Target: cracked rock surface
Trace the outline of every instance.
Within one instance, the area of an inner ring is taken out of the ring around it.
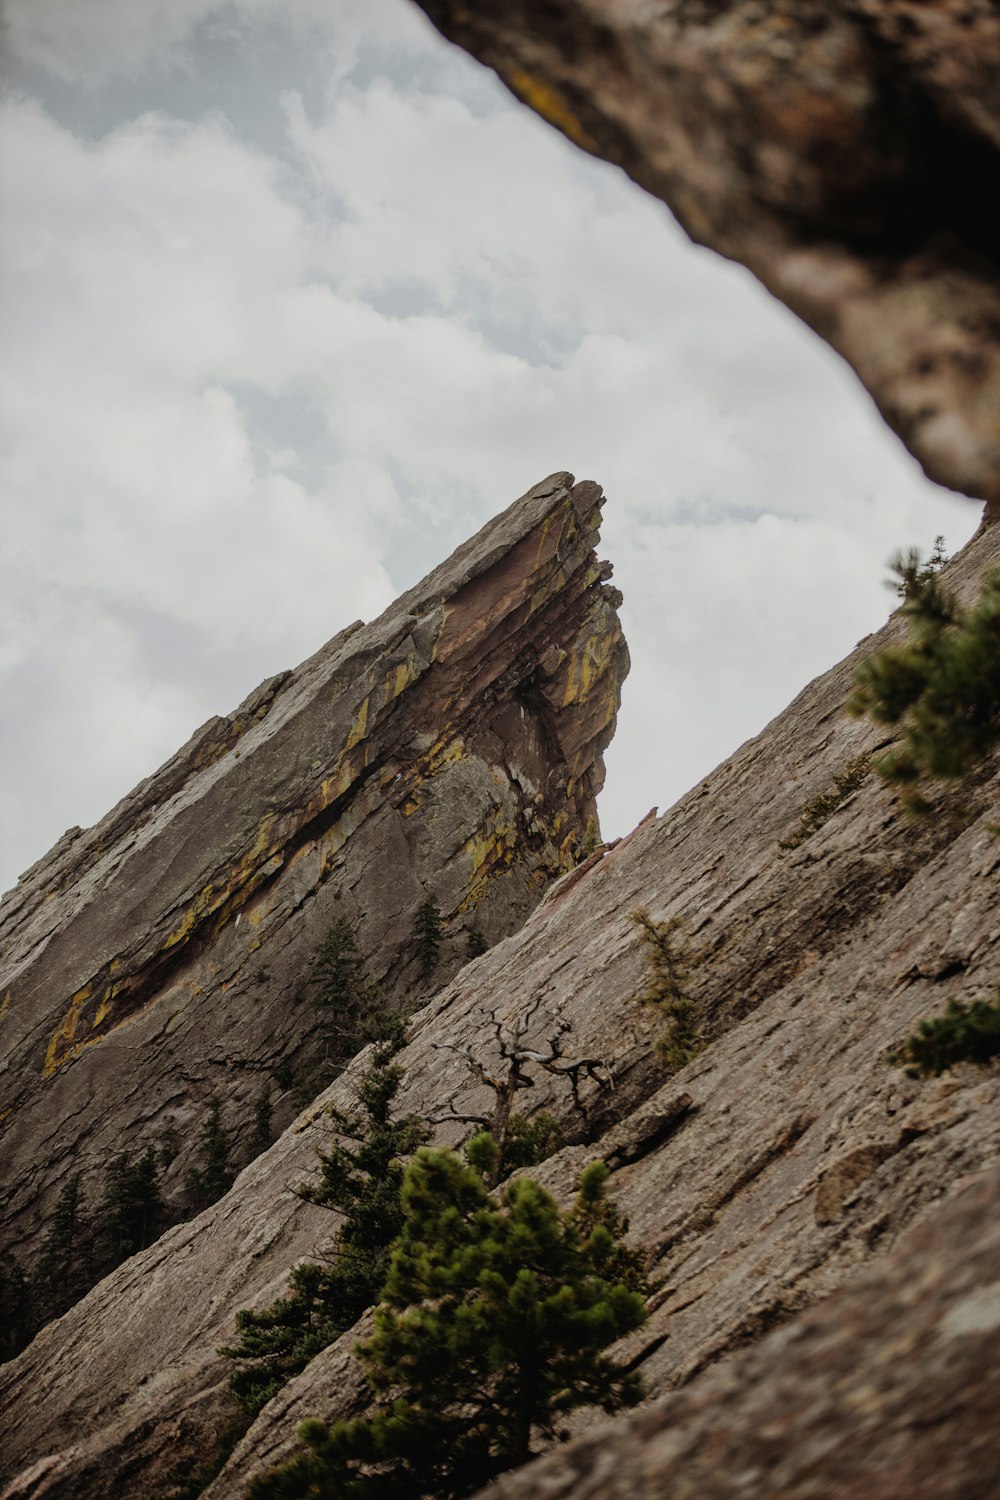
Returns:
[[[621,166],[638,184],[665,201],[692,239],[742,263],[850,362],[884,417],[934,480],[989,503],[989,514],[1000,515],[1000,90],[1000,11],[993,0],[624,0],[512,0],[501,7],[484,0],[416,0],[443,33],[492,68],[517,95],[579,146]]]
[[[540,1072],[529,1105],[558,1115],[570,1143],[533,1172],[563,1203],[572,1199],[582,1166],[599,1155],[612,1167],[611,1187],[656,1282],[649,1320],[619,1351],[642,1370],[652,1399],[677,1391],[692,1452],[711,1463],[711,1400],[734,1403],[723,1455],[738,1485],[740,1444],[764,1433],[763,1404],[739,1403],[725,1368],[767,1335],[753,1377],[780,1402],[782,1366],[763,1376],[768,1361],[793,1360],[839,1327],[831,1297],[869,1270],[890,1289],[882,1311],[846,1313],[811,1444],[847,1452],[861,1417],[849,1390],[840,1403],[837,1371],[868,1361],[877,1385],[898,1347],[904,1360],[923,1358],[922,1303],[905,1295],[895,1264],[933,1290],[932,1320],[995,1282],[995,1196],[962,1193],[1000,1158],[1000,1069],[963,1069],[936,1081],[914,1082],[889,1066],[885,1054],[950,995],[966,1001],[993,996],[1000,964],[1000,768],[996,758],[916,825],[901,821],[891,794],[872,775],[799,847],[786,850],[806,805],[880,740],[877,729],[842,715],[856,659],[903,630],[896,617],[669,810],[557,881],[520,929],[456,974],[415,1017],[401,1061],[408,1070],[400,1110],[475,1112],[489,1102],[455,1047],[491,1059],[489,1013],[512,1023],[534,1006],[530,1043],[569,1021],[578,1053],[614,1060],[614,1089],[590,1080],[578,1110],[559,1080]],[[242,1174],[225,1198],[118,1269],[0,1373],[4,1470],[11,1500],[151,1494],[173,1465],[206,1457],[226,1414],[227,1363],[215,1351],[230,1338],[237,1309],[269,1303],[282,1291],[289,1266],[328,1245],[332,1216],[288,1191],[309,1172],[329,1129],[322,1107],[350,1102],[363,1057]],[[251,1474],[291,1452],[296,1421],[356,1411],[362,1390],[349,1352],[357,1331],[334,1343],[266,1407],[207,1493],[214,1500],[238,1500]],[[664,1022],[638,999],[649,979],[632,912],[642,905],[655,921],[681,916],[702,959],[689,976],[702,1050],[673,1077],[652,1050]],[[633,1491],[591,1485],[593,1499],[643,1492],[637,1473],[676,1475],[658,1407],[624,1419],[643,1446],[621,1463]],[[576,1442],[506,1482],[528,1497],[575,1493],[567,1477],[591,1465],[587,1421]],[[963,1434],[980,1409],[970,1344],[956,1364],[929,1354],[927,1369]],[[948,567],[945,581],[969,599],[984,569],[1000,562],[1000,527],[985,527]],[[920,1245],[949,1244],[951,1214],[970,1250],[953,1283],[938,1282],[933,1248],[919,1271]],[[992,1492],[945,1465],[935,1500],[985,1500]],[[931,1420],[908,1429],[907,1474],[940,1452]],[[773,1462],[811,1418],[800,1408],[774,1412]],[[815,1486],[787,1490],[805,1496],[868,1495],[862,1484],[824,1490],[822,1465]],[[744,1489],[702,1488],[708,1495],[769,1494],[756,1479]],[[912,1232],[902,1262],[884,1259]],[[438,1139],[457,1142],[459,1126],[445,1127]]]

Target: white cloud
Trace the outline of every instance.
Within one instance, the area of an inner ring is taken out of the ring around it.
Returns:
[[[244,46],[266,46],[275,28],[299,34],[311,47],[322,38],[332,79],[347,76],[358,63],[365,47],[387,49],[397,56],[411,57],[427,50],[429,26],[414,8],[394,0],[297,0],[290,6],[287,0],[69,0],[5,0],[4,18],[8,48],[16,58],[67,82],[93,90],[118,75],[137,76],[143,72],[192,67],[191,47],[200,28],[231,37]]]
[[[606,485],[605,552],[616,560],[635,666],[603,806],[612,834],[693,782],[886,613],[881,561],[896,546],[946,533],[953,546],[973,529],[976,509],[931,489],[879,422],[847,371],[739,269],[688,247],[664,211],[611,170],[581,156],[438,43],[410,8],[322,1],[294,13],[310,30],[309,59],[322,36],[329,85],[324,103],[287,96],[284,157],[253,147],[218,113],[184,121],[161,110],[129,118],[89,145],[25,97],[3,108],[5,208],[0,237],[8,299],[8,359],[0,377],[7,570],[0,673],[18,700],[19,747],[6,750],[8,792],[0,811],[14,830],[0,886],[66,823],[91,819],[186,737],[197,720],[228,708],[263,675],[303,657],[354,616],[370,616],[492,514],[546,473],[566,467]],[[193,59],[200,27],[237,28],[239,45],[284,23],[277,0],[222,3],[95,0],[60,34],[53,3],[14,6],[14,39],[64,78],[80,75],[103,38],[105,73]],[[103,706],[119,728],[112,753],[99,754],[90,736],[68,764],[63,748],[90,704]]]

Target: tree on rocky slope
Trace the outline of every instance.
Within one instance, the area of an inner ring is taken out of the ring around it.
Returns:
[[[904,806],[913,813],[928,811],[927,782],[964,776],[1000,742],[1000,568],[987,572],[976,604],[967,609],[943,586],[936,570],[921,566],[916,553],[897,558],[894,566],[905,598],[901,611],[911,627],[909,642],[874,653],[859,665],[848,711],[900,729],[899,743],[875,764],[884,780],[900,789]]]
[[[593,1404],[611,1412],[640,1399],[640,1381],[606,1354],[607,1346],[645,1321],[644,1282],[637,1256],[621,1245],[621,1221],[603,1195],[608,1168],[596,1162],[584,1173],[577,1205],[565,1214],[536,1182],[524,1177],[506,1186],[499,1203],[491,1198],[483,1181],[495,1168],[496,1145],[487,1134],[471,1141],[466,1162],[448,1151],[422,1149],[408,1168],[403,1186],[404,1228],[395,1246],[373,1336],[358,1348],[377,1405],[368,1416],[332,1425],[309,1421],[298,1430],[306,1448],[288,1463],[251,1483],[252,1500],[302,1500],[308,1496],[331,1495],[360,1500],[457,1500],[532,1457],[536,1444],[559,1438],[569,1412]]]
[[[419,963],[421,979],[428,979],[437,967],[442,934],[440,910],[433,897],[429,896],[418,908],[415,914],[413,933],[413,941],[414,951]]]
[[[466,1045],[435,1043],[438,1050],[454,1052],[462,1058],[473,1077],[493,1093],[492,1107],[486,1112],[456,1110],[454,1096],[429,1121],[434,1125],[452,1122],[475,1125],[493,1138],[497,1155],[487,1173],[487,1186],[494,1187],[515,1169],[536,1164],[558,1148],[562,1136],[552,1115],[541,1112],[530,1120],[513,1108],[520,1093],[536,1086],[532,1073],[544,1072],[568,1085],[578,1114],[585,1118],[588,1110],[582,1091],[585,1080],[603,1088],[612,1087],[612,1065],[604,1058],[565,1055],[573,1025],[561,1016],[551,1020],[541,1040],[529,1041],[529,1034],[536,1029],[542,997],[538,995],[515,1022],[503,1022],[495,1009],[486,1017],[492,1035],[490,1060],[484,1060],[483,1050]]]
[[[61,1314],[89,1289],[93,1282],[93,1238],[90,1217],[85,1204],[79,1176],[75,1176],[62,1186],[46,1230],[33,1288],[33,1300],[40,1313],[39,1323]]]
[[[700,960],[700,956],[689,940],[684,922],[676,916],[662,922],[654,921],[645,909],[639,907],[630,914],[630,920],[637,929],[644,947],[647,970],[647,984],[639,999],[659,1012],[669,1023],[668,1031],[656,1042],[656,1051],[675,1072],[685,1065],[697,1052],[699,1044],[694,1027],[693,1015],[695,1003],[687,989],[687,981],[691,970]]]
[[[163,1226],[165,1210],[159,1187],[159,1171],[156,1152],[149,1148],[134,1160],[126,1153],[118,1153],[110,1163],[106,1175],[103,1194],[94,1215],[94,1256],[104,1274],[155,1240]]]
[[[908,1076],[916,1078],[937,1076],[963,1061],[984,1067],[1000,1054],[1000,987],[993,1002],[977,1001],[967,1005],[949,998],[944,1014],[920,1021],[915,1032],[907,1038],[898,1052],[890,1054],[889,1061],[905,1070]]]
[[[197,1164],[188,1171],[186,1181],[187,1194],[195,1211],[201,1211],[229,1191],[236,1174],[231,1158],[234,1142],[231,1134],[222,1122],[222,1101],[218,1095],[213,1095],[209,1102],[209,1110],[199,1132]]]
[[[401,1196],[405,1159],[427,1138],[427,1127],[412,1115],[395,1121],[392,1114],[403,1076],[402,1068],[392,1062],[393,1044],[375,1047],[370,1065],[357,1085],[358,1113],[331,1110],[328,1116],[338,1138],[330,1153],[321,1152],[318,1178],[296,1189],[301,1198],[345,1215],[327,1264],[302,1263],[291,1269],[288,1293],[263,1310],[237,1312],[238,1342],[220,1351],[240,1363],[230,1382],[241,1409],[252,1416],[320,1351],[354,1323],[377,1298],[386,1276],[391,1246],[403,1224]]]

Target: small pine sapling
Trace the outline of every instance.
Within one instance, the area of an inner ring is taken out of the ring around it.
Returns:
[[[694,1024],[695,1003],[685,987],[691,970],[702,957],[688,939],[685,924],[681,918],[673,917],[663,922],[655,922],[645,909],[639,908],[631,913],[630,920],[638,930],[644,948],[647,968],[647,986],[639,997],[640,1002],[651,1006],[669,1021],[670,1029],[656,1042],[656,1051],[675,1072],[697,1055],[700,1045]]]
[[[928,812],[927,785],[935,780],[955,780],[967,774],[1000,743],[1000,568],[987,572],[976,604],[967,609],[942,584],[937,573],[921,569],[913,556],[895,560],[904,596],[902,611],[910,626],[910,642],[874,653],[857,667],[854,691],[846,707],[856,716],[867,715],[877,723],[899,728],[900,742],[875,764],[880,777],[899,790],[904,809],[915,815]]]
[[[503,1169],[505,1174],[542,1163],[559,1150],[564,1143],[563,1134],[556,1120],[550,1113],[543,1111],[531,1118],[517,1112],[510,1117],[504,1149]]]
[[[396,1244],[373,1336],[357,1348],[377,1405],[369,1415],[330,1426],[311,1420],[298,1429],[306,1451],[250,1484],[252,1500],[301,1500],[310,1495],[350,1496],[352,1500],[459,1500],[532,1457],[537,1444],[565,1436],[565,1419],[576,1409],[595,1405],[610,1413],[641,1399],[641,1381],[605,1353],[608,1346],[646,1320],[642,1266],[619,1240],[620,1222],[603,1201],[608,1168],[596,1162],[584,1172],[578,1204],[564,1214],[540,1185],[525,1177],[506,1186],[499,1203],[489,1197],[484,1180],[497,1147],[487,1134],[470,1141],[466,1163],[448,1151],[421,1149],[407,1170],[403,1193],[405,1224]]]
[[[937,574],[949,560],[945,548],[945,537],[939,534],[935,539],[932,552],[926,563],[922,561],[919,551],[911,547],[906,553],[898,552],[889,565],[896,575],[896,581],[889,580],[888,585],[904,603],[913,596]]]
[[[852,759],[834,779],[832,788],[812,799],[803,810],[799,827],[791,838],[779,841],[779,846],[784,852],[796,849],[827,823],[848,798],[861,788],[872,773],[871,759],[866,753]]]
[[[892,1065],[903,1068],[907,1076],[914,1078],[937,1076],[963,1061],[985,1067],[1000,1054],[1000,987],[993,1002],[977,1001],[967,1005],[950,998],[942,1015],[922,1020],[898,1051],[890,1054],[888,1060]]]

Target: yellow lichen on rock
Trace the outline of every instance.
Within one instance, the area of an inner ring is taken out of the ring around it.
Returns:
[[[597,683],[604,678],[613,654],[618,648],[618,640],[609,632],[591,632],[575,643],[569,657],[566,685],[563,698],[563,707],[587,701]],[[615,702],[612,714],[618,710]]]
[[[93,993],[93,985],[90,981],[71,997],[69,1007],[62,1018],[48,1045],[42,1075],[45,1079],[51,1077],[66,1059],[74,1043],[81,1010]]]
[[[344,747],[345,752],[354,748],[365,736],[367,732],[369,705],[370,700],[367,695],[360,705],[352,721]]]

